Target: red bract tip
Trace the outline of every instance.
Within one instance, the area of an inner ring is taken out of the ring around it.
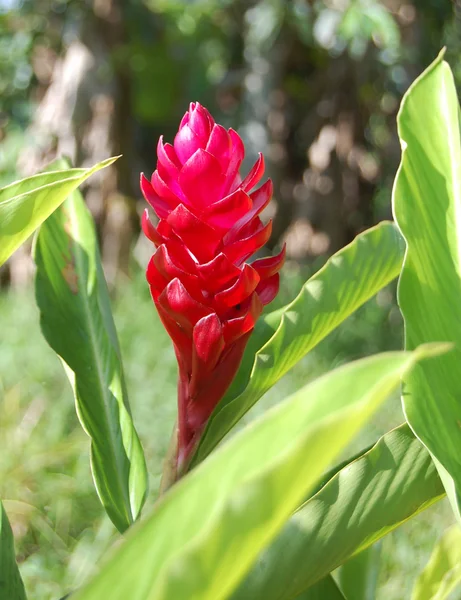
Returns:
[[[216,124],[208,111],[198,103],[192,103],[183,118],[173,144],[166,144],[160,139],[157,147],[158,163],[150,181],[141,175],[141,191],[159,219],[156,227],[150,222],[146,209],[142,223],[144,234],[158,247],[147,269],[147,277],[158,312],[174,344],[179,367],[178,404],[178,469],[182,468],[189,458],[211,413],[230,385],[240,364],[246,344],[263,307],[274,299],[279,289],[279,272],[285,259],[285,249],[277,256],[257,260],[249,265],[246,261],[268,241],[271,231],[271,223],[264,225],[258,216],[268,204],[272,194],[272,182],[268,180],[255,190],[264,173],[264,160],[262,154],[245,178],[239,172],[244,156],[243,142],[236,132]]]

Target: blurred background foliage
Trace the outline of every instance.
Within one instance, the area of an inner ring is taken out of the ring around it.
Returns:
[[[89,164],[113,154],[124,154],[114,167],[94,178],[87,191],[87,200],[98,224],[107,274],[111,282],[130,269],[130,249],[139,235],[139,171],[150,173],[155,169],[155,147],[160,134],[171,140],[190,100],[198,100],[209,108],[219,122],[238,129],[247,144],[248,165],[262,151],[275,186],[274,199],[266,214],[275,218],[272,247],[286,240],[290,257],[301,261],[333,253],[365,228],[390,215],[390,191],[400,154],[395,123],[399,102],[408,85],[447,43],[455,70],[459,70],[457,29],[451,0],[157,0],[0,0],[0,183],[38,170],[58,153],[64,153],[79,164]],[[21,284],[27,273],[23,251],[2,272],[3,281]]]
[[[439,0],[0,0],[0,186],[40,169],[58,154],[66,154],[78,165],[88,165],[114,154],[124,157],[92,179],[84,190],[98,227],[106,276],[114,291],[116,320],[122,346],[134,415],[146,450],[151,478],[151,503],[155,499],[161,464],[175,416],[176,369],[173,351],[153,308],[142,273],[151,249],[139,235],[139,214],[143,207],[138,186],[140,170],[150,174],[155,168],[155,147],[160,133],[170,142],[191,99],[203,103],[220,123],[237,129],[247,144],[247,167],[262,150],[276,190],[265,217],[274,217],[273,248],[286,241],[289,255],[278,304],[289,302],[309,274],[360,231],[390,215],[391,187],[400,156],[395,120],[402,94],[445,44],[457,81],[461,83],[461,1]],[[41,337],[30,283],[32,270],[28,247],[23,247],[0,271],[0,491],[15,533],[21,570],[32,598],[55,600],[90,576],[98,559],[117,537],[98,504],[89,473],[87,439],[77,423],[70,389],[58,361]],[[280,399],[310,379],[346,361],[402,345],[402,323],[395,301],[395,286],[388,287],[349,320],[285,377],[247,418]],[[379,599],[403,599],[450,516],[443,502],[385,539]],[[397,397],[392,400],[357,441],[357,450],[403,419]]]

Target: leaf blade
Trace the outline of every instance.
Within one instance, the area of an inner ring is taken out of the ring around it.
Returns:
[[[380,565],[381,553],[382,548],[379,542],[356,554],[341,565],[335,574],[336,580],[344,596],[349,600],[367,600],[371,598],[376,598]]]
[[[257,400],[305,355],[345,319],[383,287],[398,276],[403,258],[403,241],[393,223],[384,222],[360,235],[350,244],[329,259],[325,266],[306,283],[301,292],[288,306],[267,315],[258,322],[251,337],[240,368],[230,388],[211,416],[191,463],[191,468],[204,459]]]
[[[26,595],[24,585],[21,578],[15,557],[14,542],[13,535],[10,524],[2,503],[0,501],[0,597],[10,600],[26,600]]]
[[[407,250],[398,288],[398,299],[405,323],[405,345],[409,350],[421,343],[435,340],[452,342],[456,345],[451,352],[437,358],[433,364],[419,367],[405,381],[405,392],[402,399],[406,419],[419,439],[425,444],[434,457],[455,513],[460,519],[461,467],[459,456],[461,445],[461,383],[457,374],[461,354],[459,320],[461,316],[459,297],[461,290],[461,155],[459,107],[452,73],[441,53],[431,66],[415,81],[405,96],[398,117],[398,127],[402,148],[402,157],[393,192],[393,204],[396,221],[407,242]]]
[[[121,356],[111,311],[107,288],[102,270],[93,221],[80,193],[76,190],[43,224],[38,235],[35,248],[36,273],[36,298],[40,313],[42,331],[49,344],[61,358],[74,391],[77,413],[84,429],[91,439],[91,461],[93,476],[98,494],[109,516],[120,531],[127,529],[137,518],[144,502],[147,486],[146,466],[140,442],[135,429],[130,412]]]
[[[18,181],[0,189],[0,267],[11,255],[69,195],[91,175],[113,163],[119,157],[114,157],[101,162],[88,169],[68,169],[43,173]]]
[[[75,595],[75,600],[95,600],[104,597],[121,600],[129,596],[131,600],[165,600],[169,598],[210,600],[228,596],[261,550],[267,544],[322,473],[324,468],[347,442],[400,379],[401,374],[424,355],[420,354],[388,353],[347,365],[315,381],[277,407],[273,408],[227,442],[197,468],[172,487],[159,503],[151,517],[128,532],[127,540],[97,577],[83,590]],[[116,575],[123,571],[124,575],[122,583]]]
[[[349,559],[357,554],[412,517],[445,496],[444,489],[430,456],[424,446],[415,438],[408,425],[404,424],[383,436],[372,448],[333,474],[325,478],[324,483],[294,514],[268,548],[262,552],[250,573],[233,595],[231,600],[243,600],[250,597],[263,597],[267,600],[291,600]]]
[[[332,576],[327,576],[315,584],[307,590],[298,596],[297,596],[295,600],[348,600],[350,599],[345,597],[335,582]]]
[[[452,592],[461,587],[461,530],[459,525],[455,525],[447,530],[436,545],[426,566],[419,576],[415,584],[412,595],[412,600],[444,600],[449,597]]]

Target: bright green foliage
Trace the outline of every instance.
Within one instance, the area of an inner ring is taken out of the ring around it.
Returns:
[[[26,596],[24,586],[16,563],[13,536],[10,524],[2,503],[0,501],[0,598],[6,600],[26,600]]]
[[[66,169],[42,173],[13,183],[0,189],[0,265],[4,263],[9,257],[61,203],[91,175],[101,169],[113,163],[117,158],[112,158],[101,162],[89,169]]]
[[[233,600],[262,597],[266,600],[290,600],[355,555],[444,496],[444,490],[428,452],[412,434],[407,425],[403,425],[383,436],[373,448],[328,478],[326,484],[293,515],[273,542],[261,555],[251,572],[233,596]]]
[[[433,553],[428,563],[416,582],[412,596],[412,600],[444,600],[449,598],[451,593],[457,589],[461,589],[461,529],[458,524],[447,530],[434,549]]]
[[[410,88],[403,101],[397,122],[403,150],[401,163],[394,190],[394,207],[396,219],[408,246],[399,284],[398,300],[405,320],[405,340],[407,349],[412,349],[425,342],[434,341],[454,341],[455,349],[431,362],[419,367],[405,378],[403,400],[406,417],[411,427],[435,458],[455,512],[459,513],[461,488],[461,380],[459,373],[461,358],[461,158],[459,107],[452,74],[441,54]]]
[[[112,600],[208,599],[225,598],[230,594],[261,551],[272,539],[292,512],[320,478],[324,470],[359,430],[367,419],[398,384],[402,375],[418,361],[439,349],[423,348],[410,354],[397,352],[378,355],[342,367],[308,385],[281,404],[266,413],[220,448],[196,469],[173,487],[160,501],[151,517],[132,530],[123,546],[95,579],[83,590],[75,595],[75,600],[94,600],[108,597]],[[245,598],[264,598],[268,596],[249,594]]]
[[[333,256],[320,271],[308,280],[297,297],[289,305],[266,316],[258,322],[251,337],[240,368],[228,392],[212,414],[192,463],[193,465],[204,459],[239,420],[270,388],[306,354],[357,309],[391,281],[398,276],[403,258],[404,245],[400,236],[393,224],[384,222],[360,235],[350,244]]]
[[[83,427],[91,439],[91,461],[94,480],[100,498],[109,516],[120,531],[124,531],[139,515],[146,492],[146,468],[142,449],[130,414],[119,346],[112,316],[106,284],[101,266],[94,224],[79,192],[74,192],[64,203],[41,227],[36,243],[35,260],[37,265],[36,296],[41,315],[42,331],[49,344],[62,359],[74,390],[77,412]]]
[[[345,597],[349,600],[369,600],[376,597],[382,545],[377,543],[356,555],[341,566],[336,573],[336,579]]]

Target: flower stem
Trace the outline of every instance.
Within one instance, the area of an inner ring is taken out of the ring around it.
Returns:
[[[178,442],[178,428],[177,423],[175,423],[169,444],[167,452],[165,456],[163,470],[161,478],[159,493],[161,495],[165,493],[175,482],[177,478],[177,464]]]

